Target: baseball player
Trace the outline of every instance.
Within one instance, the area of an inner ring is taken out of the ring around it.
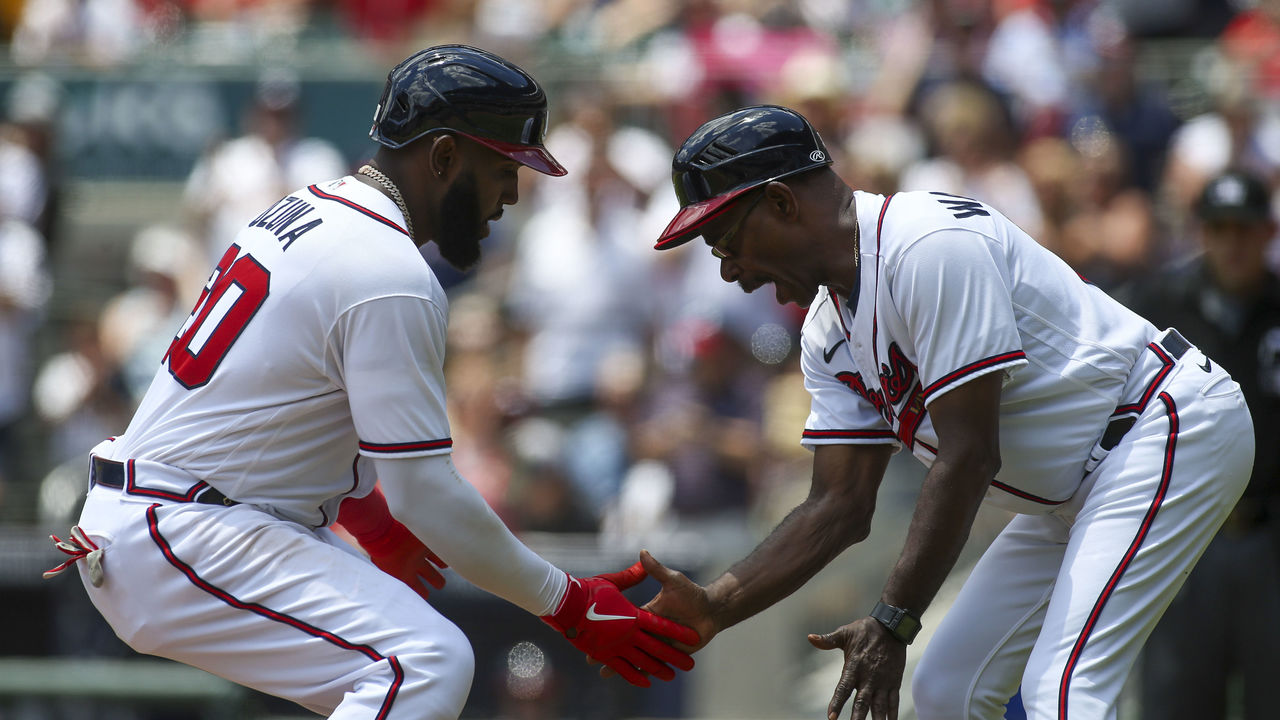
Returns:
[[[451,44],[422,50],[391,70],[369,134],[382,146],[358,174],[298,189],[251,220],[223,255],[126,431],[92,449],[89,491],[79,524],[59,546],[78,569],[90,597],[117,634],[134,649],[183,662],[335,718],[457,718],[468,694],[475,662],[465,636],[426,602],[424,580],[440,587],[444,562],[476,585],[540,616],[586,653],[642,687],[650,674],[668,679],[693,661],[658,638],[696,642],[693,632],[636,608],[618,592],[645,577],[639,567],[605,576],[573,578],[520,544],[451,463],[443,371],[447,297],[417,248],[434,241],[448,261],[463,268],[477,261],[488,224],[517,200],[517,170],[521,165],[557,177],[566,172],[542,146],[548,110],[542,88],[520,68],[484,50]],[[326,529],[336,519],[359,540],[372,562]]]
[[[980,560],[922,657],[912,686],[919,718],[998,718],[1019,685],[1029,718],[1114,719],[1116,699],[1144,640],[1244,488],[1254,453],[1251,419],[1238,386],[1224,370],[1172,329],[1160,330],[1093,287],[988,204],[932,191],[879,196],[850,189],[832,170],[824,143],[805,119],[790,109],[763,105],[737,110],[706,123],[684,142],[673,160],[674,183],[682,208],[656,244],[664,250],[701,235],[721,262],[721,277],[749,292],[772,283],[777,300],[810,307],[802,331],[802,368],[812,401],[802,440],[814,453],[811,492],[752,553],[703,588],[642,553],[642,564],[664,587],[647,608],[699,630],[703,642],[792,593],[839,553],[867,536],[879,487],[891,453],[905,448],[928,468],[901,555],[869,614],[829,633],[808,636],[815,648],[843,650],[844,668],[828,709],[834,719],[852,696],[852,718],[896,718],[906,653],[984,501],[1018,513]]]

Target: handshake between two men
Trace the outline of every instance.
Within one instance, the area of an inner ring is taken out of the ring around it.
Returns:
[[[674,678],[676,669],[688,671],[695,665],[690,653],[703,646],[709,636],[632,604],[621,592],[640,583],[654,570],[667,595],[673,578],[684,581],[686,586],[696,588],[679,574],[666,569],[645,552],[641,561],[622,571],[583,578],[568,576],[568,588],[553,613],[540,617],[592,660],[604,664],[604,674],[616,673],[635,686],[650,687],[650,675],[668,681]],[[377,567],[406,584],[425,600],[431,591],[427,588],[443,589],[446,580],[440,571],[448,565],[391,514],[381,491],[376,489],[365,496],[343,500],[338,522],[353,536]]]
[[[648,573],[643,560],[622,571],[585,578],[570,577],[568,590],[556,611],[540,619],[560,632],[577,648],[596,661],[634,685],[648,688],[650,675],[668,681],[675,677],[675,669],[688,671],[695,665],[690,653],[703,645],[698,632],[632,604],[621,592],[644,580]],[[645,552],[641,557],[657,565]]]

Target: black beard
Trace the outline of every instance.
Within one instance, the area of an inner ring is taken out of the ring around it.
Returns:
[[[477,223],[480,217],[475,177],[471,172],[461,176],[446,192],[441,203],[440,226],[434,238],[442,258],[459,271],[465,271],[475,266],[481,258],[481,236]]]

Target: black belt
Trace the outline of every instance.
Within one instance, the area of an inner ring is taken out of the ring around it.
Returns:
[[[1126,414],[1112,418],[1105,429],[1100,445],[1105,451],[1109,451],[1115,447],[1136,422],[1136,415]],[[1176,329],[1170,328],[1161,336],[1151,342],[1159,347],[1174,361],[1180,360],[1193,345],[1180,334]]]
[[[90,484],[104,486],[124,490],[126,486],[126,468],[124,463],[91,456]],[[215,488],[206,485],[201,491],[189,498],[174,493],[150,491],[135,494],[153,495],[179,501],[222,506],[232,506],[239,503],[227,497]]]

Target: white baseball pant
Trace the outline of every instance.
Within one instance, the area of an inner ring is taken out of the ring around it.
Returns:
[[[464,634],[400,581],[386,574],[327,529],[312,530],[246,505],[223,507],[193,503],[139,502],[110,487],[96,486],[89,492],[79,525],[103,550],[104,583],[94,588],[85,562],[76,563],[90,598],[120,638],[137,651],[179,661],[265,693],[292,700],[310,710],[334,718],[393,720],[457,719],[466,700],[474,671],[473,652]]]
[[[1028,720],[1114,720],[1119,694],[1143,643],[1243,491],[1250,474],[1254,448],[1250,416],[1238,386],[1222,368],[1191,347],[1175,365],[1159,351],[1148,350],[1131,373],[1123,404],[1142,405],[1135,424],[1109,453],[1105,453],[1074,496],[1049,514],[1016,516],[980,559],[925,651],[913,678],[912,697],[920,720],[1003,718],[1003,706],[1020,686]]]

